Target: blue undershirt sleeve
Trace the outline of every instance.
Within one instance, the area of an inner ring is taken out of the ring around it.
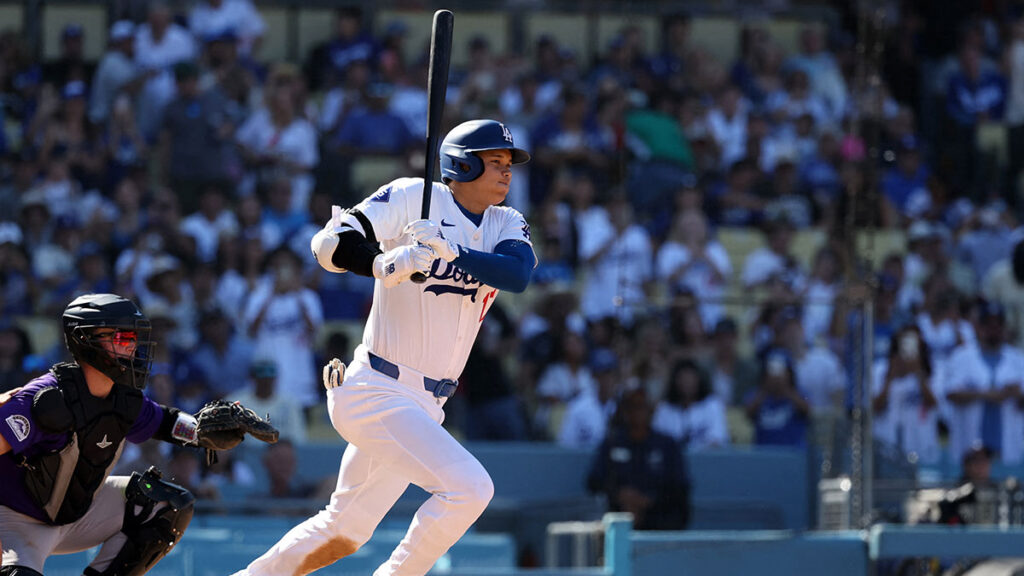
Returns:
[[[524,291],[530,280],[535,261],[534,252],[528,243],[518,240],[505,240],[497,245],[493,253],[478,251],[460,246],[460,255],[453,261],[457,266],[478,279],[485,284],[501,290],[519,293]]]

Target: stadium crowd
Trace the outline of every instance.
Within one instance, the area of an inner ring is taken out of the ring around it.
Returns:
[[[807,23],[794,52],[785,52],[761,20],[744,24],[736,61],[720,61],[692,39],[693,17],[676,13],[663,18],[658,50],[646,51],[642,29],[627,22],[591,66],[552,36],[538,37],[526,56],[499,51],[484,34],[468,35],[468,61],[452,70],[445,123],[489,116],[503,121],[535,160],[516,172],[509,202],[527,214],[539,263],[526,296],[500,299],[485,319],[446,424],[470,440],[536,440],[597,449],[625,390],[642,389],[650,402],[628,414],[695,451],[736,442],[806,445],[816,419],[844,420],[851,402],[864,298],[873,300],[872,392],[877,437],[925,462],[959,458],[980,442],[1011,465],[1024,457],[1024,227],[1024,6],[1019,3],[919,2],[892,2],[880,36],[885,57],[876,63],[857,58],[856,15],[838,2],[835,26]],[[0,34],[0,86],[4,129],[0,138],[0,391],[19,386],[60,358],[63,346],[34,350],[24,323],[53,317],[79,293],[111,291],[134,298],[152,321],[158,348],[147,393],[186,410],[223,396],[270,415],[290,444],[302,444],[320,413],[319,366],[329,357],[349,358],[357,333],[337,327],[361,324],[373,288],[370,279],[324,273],[309,255],[309,238],[329,218],[332,203],[348,207],[375,190],[352,185],[362,162],[386,160],[396,176],[420,174],[426,118],[426,54],[406,59],[401,21],[371,29],[359,8],[338,9],[333,38],[315,47],[301,65],[260,59],[266,24],[250,0],[203,0],[180,12],[157,0],[109,26],[106,51],[97,63],[84,60],[82,26],[63,29],[59,59],[34,59],[16,31]],[[144,445],[136,459],[169,459],[179,478],[204,475],[192,453],[157,454]],[[869,262],[853,251],[857,237],[874,231],[897,239]],[[764,236],[749,254],[732,240],[753,229]],[[285,479],[295,459],[277,458]]]

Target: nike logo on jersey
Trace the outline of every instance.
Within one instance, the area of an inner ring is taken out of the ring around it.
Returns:
[[[99,448],[104,449],[112,445],[113,443],[108,441],[106,433],[101,441],[96,443],[96,444]]]
[[[443,218],[441,221],[441,225],[445,227],[453,227],[456,225],[449,223],[447,223]]]

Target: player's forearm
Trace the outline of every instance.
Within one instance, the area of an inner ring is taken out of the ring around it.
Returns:
[[[524,243],[525,250],[512,248],[505,252],[488,253],[460,247],[460,255],[453,261],[457,266],[475,277],[485,284],[501,290],[519,293],[524,291],[530,280],[533,266],[532,257],[532,250]]]

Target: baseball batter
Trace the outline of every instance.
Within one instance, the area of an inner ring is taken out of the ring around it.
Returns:
[[[340,212],[313,239],[311,248],[322,268],[336,272],[350,271],[377,278],[373,302],[363,338],[348,369],[336,359],[323,368],[329,411],[334,428],[349,442],[341,461],[337,486],[326,509],[289,531],[277,544],[235,576],[292,576],[308,574],[358,550],[411,482],[433,495],[418,510],[405,537],[374,576],[423,576],[477,519],[493,496],[493,483],[482,465],[442,427],[444,402],[452,395],[482,321],[499,290],[524,291],[536,262],[526,221],[514,208],[498,206],[508,193],[512,165],[529,161],[529,153],[516,147],[506,126],[491,120],[473,120],[455,127],[439,147],[443,184],[433,183],[429,220],[419,220],[423,179],[400,178],[384,186],[350,210]],[[417,270],[429,276],[423,285],[408,281]]]

